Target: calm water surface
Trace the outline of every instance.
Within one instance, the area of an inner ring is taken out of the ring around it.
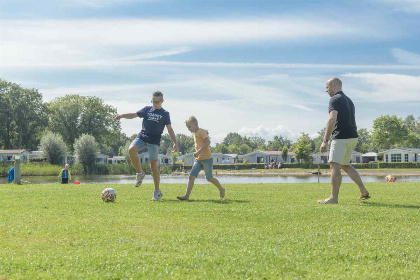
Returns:
[[[315,183],[319,181],[317,175],[296,175],[292,176],[288,175],[279,175],[275,176],[271,175],[221,175],[217,176],[221,183],[248,183],[253,184],[276,183]],[[98,183],[105,184],[125,184],[134,183],[135,175],[80,175],[78,176],[72,176],[73,181],[78,181],[84,184],[94,184]],[[32,183],[53,184],[57,182],[57,176],[23,176],[22,180],[28,181]],[[161,175],[161,183],[165,184],[172,183],[187,183],[188,179],[188,175]],[[365,182],[385,182],[385,176],[361,176],[364,183]],[[420,176],[398,176],[398,182],[420,182]],[[194,183],[199,184],[208,184],[207,180],[203,176],[199,176]],[[330,176],[320,176],[319,180],[322,183],[330,183]],[[146,175],[143,183],[153,183],[152,175]],[[353,181],[347,176],[343,176],[343,182],[348,183]],[[7,177],[0,177],[0,184],[7,183]]]

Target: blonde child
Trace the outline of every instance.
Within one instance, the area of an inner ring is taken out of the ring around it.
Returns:
[[[223,199],[225,195],[225,190],[217,179],[213,177],[213,159],[210,148],[210,140],[207,131],[199,128],[197,119],[193,116],[190,116],[185,122],[187,127],[190,132],[194,133],[195,152],[192,154],[195,158],[194,164],[190,173],[189,180],[186,191],[185,195],[176,197],[180,200],[188,200],[192,190],[195,180],[199,173],[201,169],[204,169],[206,178],[207,180],[217,187],[220,193],[220,199]]]
[[[71,181],[71,174],[69,168],[69,164],[66,164],[64,169],[62,169],[58,176],[58,177],[59,182],[61,178],[61,184],[68,184],[69,181]]]

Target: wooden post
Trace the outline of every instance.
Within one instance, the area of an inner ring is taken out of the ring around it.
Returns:
[[[318,164],[318,183],[320,183],[320,164]]]
[[[15,183],[20,184],[21,184],[21,166],[20,155],[17,155],[13,158],[15,159],[14,168],[14,179]]]

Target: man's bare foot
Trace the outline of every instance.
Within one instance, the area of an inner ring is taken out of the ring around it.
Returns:
[[[185,196],[177,196],[177,199],[182,200],[188,200],[189,198],[190,197],[183,195]]]
[[[318,200],[318,204],[338,204],[338,201],[336,200],[331,199],[333,198],[329,198],[322,200]]]
[[[223,200],[225,196],[225,188],[222,188],[221,192],[220,190],[220,200]]]
[[[360,201],[369,199],[370,198],[371,198],[369,194],[370,193],[364,193],[366,194],[361,194],[359,198]]]

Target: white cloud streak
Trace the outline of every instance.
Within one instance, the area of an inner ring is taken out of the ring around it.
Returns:
[[[420,85],[420,76],[395,74],[362,73],[350,73],[343,76],[347,78],[347,81],[350,86],[354,96],[360,100],[376,103],[387,102],[420,102],[420,95],[419,91]]]
[[[139,62],[138,59],[146,59],[177,54],[190,51],[190,47],[196,48],[213,45],[264,42],[300,41],[331,38],[346,40],[353,38],[372,38],[385,35],[378,31],[364,27],[338,21],[320,19],[280,18],[269,19],[207,20],[179,20],[165,19],[153,20],[137,19],[71,20],[0,20],[0,61],[3,68],[7,66],[24,67],[31,66],[57,68],[113,66],[159,64],[170,64],[170,62]],[[136,54],[127,55],[128,59],[121,61],[116,53],[126,53],[128,48]],[[215,66],[226,66],[226,64],[210,64],[200,65]],[[156,49],[165,50],[156,52]]]
[[[402,11],[408,13],[416,14],[420,13],[420,0],[376,0],[381,3],[386,4],[393,7],[397,11]]]
[[[393,56],[396,57],[399,63],[410,64],[420,66],[420,55],[415,53],[409,52],[405,50],[397,48],[392,49]]]
[[[287,139],[295,141],[297,139],[299,135],[289,129],[287,126],[283,125],[278,125],[275,127],[268,127],[264,125],[259,125],[255,127],[243,127],[237,131],[239,132],[238,133],[243,136],[252,137],[261,137],[265,139],[266,141],[270,141],[273,140],[274,136],[278,136],[280,135]]]

